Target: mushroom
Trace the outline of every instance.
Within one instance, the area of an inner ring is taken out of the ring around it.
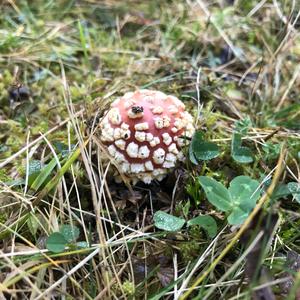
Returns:
[[[119,167],[118,170],[128,177],[135,184],[139,179],[145,183],[150,183],[153,179],[162,180],[169,171],[174,168],[177,160],[184,160],[182,148],[187,142],[186,137],[191,138],[194,132],[193,119],[191,115],[185,110],[185,106],[182,101],[175,97],[158,91],[144,89],[126,93],[124,96],[115,100],[99,122],[99,135],[100,139],[107,149],[108,153],[115,161]]]

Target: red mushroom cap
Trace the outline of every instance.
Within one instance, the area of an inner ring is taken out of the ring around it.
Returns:
[[[154,179],[161,180],[169,170],[174,167],[177,159],[182,160],[184,157],[181,148],[187,142],[183,137],[192,137],[194,132],[193,119],[191,115],[185,111],[185,105],[177,98],[158,91],[146,90],[137,90],[139,91],[126,93],[123,97],[116,99],[111,105],[111,107],[100,122],[100,139],[107,147],[109,153],[116,161],[120,166],[120,170],[134,182],[141,180],[147,183]]]

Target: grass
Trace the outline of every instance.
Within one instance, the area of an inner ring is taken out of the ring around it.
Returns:
[[[94,1],[90,0],[74,1],[10,1],[1,2],[0,35],[0,298],[10,299],[247,299],[271,295],[277,299],[294,299],[299,290],[299,238],[300,206],[295,193],[291,194],[289,187],[300,179],[300,136],[299,67],[300,41],[299,4],[295,1],[157,1]],[[137,88],[156,89],[180,97],[194,117],[197,130],[202,131],[205,142],[218,144],[218,153],[214,159],[194,161],[186,148],[187,159],[161,182],[132,186],[126,181],[118,185],[113,179],[113,162],[106,164],[101,144],[97,142],[97,120],[116,97]],[[248,176],[260,182],[263,189],[260,200],[240,227],[228,224],[227,215],[212,205],[198,181],[198,176],[209,176],[226,186],[239,175]],[[217,226],[217,235],[211,238],[201,226],[185,226],[175,232],[162,231],[155,227],[153,216],[159,209],[187,221],[201,215],[213,217]],[[53,232],[60,232],[61,242],[48,243]],[[241,160],[240,152],[247,154],[248,164]],[[63,250],[55,251],[62,245]]]

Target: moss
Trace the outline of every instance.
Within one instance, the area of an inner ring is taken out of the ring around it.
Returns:
[[[135,287],[134,283],[128,280],[127,279],[124,283],[123,281],[122,287],[124,291],[124,292],[127,296],[131,296],[134,295],[135,291]]]
[[[4,211],[3,213],[1,207],[0,209],[0,224],[4,224],[7,220],[8,216]]]
[[[0,182],[7,182],[11,180],[10,176],[8,175],[6,170],[4,169],[0,169]]]
[[[180,254],[184,262],[187,263],[191,261],[196,257],[198,256],[201,250],[201,247],[198,242],[194,240],[190,240],[190,241],[179,244],[178,246],[180,250]]]

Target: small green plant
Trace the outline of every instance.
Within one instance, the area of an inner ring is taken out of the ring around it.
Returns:
[[[134,295],[135,291],[135,288],[134,283],[128,280],[124,281],[126,282],[123,282],[122,286],[126,295]]]
[[[248,128],[251,126],[251,122],[249,118],[246,118],[246,119],[238,121],[235,124],[235,129],[232,137],[231,150],[231,154],[234,160],[239,163],[249,163],[253,162],[253,156],[251,151],[248,147],[242,146],[242,137],[246,135],[248,131]]]
[[[210,216],[206,215],[200,215],[202,216],[198,216],[186,222],[188,227],[197,225],[202,228],[206,231],[209,237],[213,238],[217,233],[217,225],[215,219]]]
[[[291,182],[287,184],[287,186],[294,199],[299,203],[300,203],[300,183],[296,182]]]
[[[286,184],[283,183],[279,183],[271,196],[271,198],[273,201],[278,200],[283,198],[287,198],[288,196],[292,196],[299,204],[300,202],[300,183],[296,182],[290,182]],[[268,185],[267,183],[264,188],[266,189],[269,185],[270,184],[268,181]]]
[[[205,192],[208,201],[220,210],[226,212],[228,215],[227,219],[230,225],[237,225],[243,223],[248,216],[250,212],[255,206],[257,201],[260,196],[259,183],[258,181],[254,180],[247,176],[239,176],[235,178],[231,181],[228,190],[224,185],[209,177],[203,176],[199,176],[198,179],[201,185]]]
[[[154,215],[154,226],[162,230],[169,231],[173,232],[181,230],[185,223],[188,227],[197,225],[202,228],[207,232],[208,236],[212,238],[216,235],[217,231],[217,225],[215,220],[210,216],[199,216],[192,219],[186,222],[183,218],[181,218],[174,216],[162,211],[157,211]]]
[[[67,244],[67,240],[65,238],[60,232],[54,232],[47,238],[46,245],[47,249],[52,252],[57,253],[63,252]]]
[[[78,238],[80,233],[79,229],[75,226],[67,225],[63,225],[62,227],[61,225],[59,232],[54,232],[50,234],[46,241],[46,246],[48,250],[52,252],[57,253],[63,252],[66,246],[70,244],[74,244]],[[79,242],[75,245],[79,247],[86,246],[86,244],[82,242]]]
[[[36,191],[38,190],[50,180],[50,176],[57,164],[57,162],[55,158],[53,158],[47,165],[40,169],[38,173],[34,173],[36,174],[36,176],[33,180],[33,178],[29,178],[33,181],[30,182],[30,186],[32,190]]]
[[[200,202],[201,186],[198,180],[196,180],[193,178],[191,178],[190,182],[186,185],[186,189],[187,193],[191,196],[194,201],[194,202],[197,206]]]
[[[185,222],[185,220],[181,218],[171,215],[162,211],[157,211],[154,215],[154,225],[158,228],[167,231],[178,231],[184,226]]]
[[[57,151],[61,156],[62,158],[66,158],[72,154],[76,148],[76,146],[75,144],[71,144],[70,147],[71,148],[70,150],[68,145],[63,143],[59,141],[54,141],[53,144],[55,147]]]
[[[189,149],[189,156],[190,160],[193,164],[198,165],[198,161],[204,160],[210,160],[216,157],[220,154],[218,146],[215,143],[209,142],[204,141],[204,137],[202,132],[198,131],[194,133],[194,135],[190,144]]]
[[[262,147],[263,152],[264,150],[264,156],[263,156],[265,161],[269,161],[275,159],[279,156],[280,152],[281,145],[279,144],[275,144],[270,142],[266,142]]]

